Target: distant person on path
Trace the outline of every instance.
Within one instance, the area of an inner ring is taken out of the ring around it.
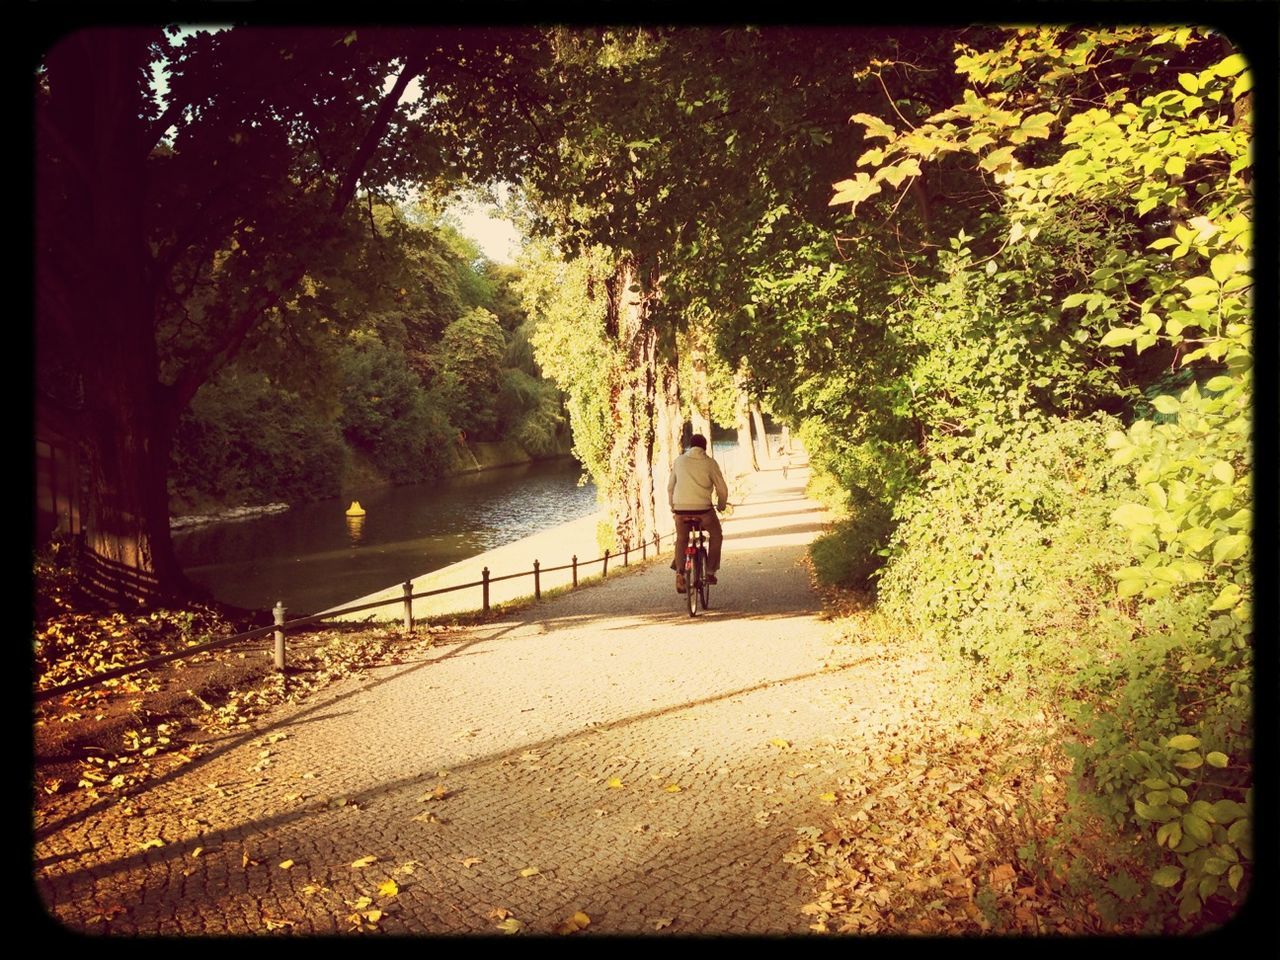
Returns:
[[[674,462],[668,483],[668,492],[676,533],[675,551],[671,566],[676,572],[676,591],[684,594],[686,586],[682,565],[690,534],[689,522],[696,518],[710,535],[707,578],[709,584],[717,584],[715,573],[719,570],[723,537],[721,525],[715,512],[726,509],[728,494],[727,484],[717,463],[706,454],[707,440],[702,434],[694,434],[690,440],[690,447]]]

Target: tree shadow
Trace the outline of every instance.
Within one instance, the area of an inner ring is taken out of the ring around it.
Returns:
[[[156,849],[142,851],[56,876],[56,886],[70,886],[87,879],[98,881],[119,873],[144,867],[184,861],[195,847],[214,848],[224,842],[237,840],[239,835],[257,833],[304,821],[332,809],[327,798],[286,811],[249,819]],[[602,723],[594,723],[572,732],[499,750],[449,767],[453,773],[464,773],[486,765],[514,759],[525,753],[565,747],[597,735],[739,697],[771,687],[799,683],[822,676],[845,672],[864,663],[865,659],[778,679],[770,679],[677,704],[660,707]],[[419,772],[344,794],[349,803],[362,806],[401,790],[438,781],[433,766],[426,763],[427,772]],[[341,700],[369,688],[401,678],[407,671],[401,672],[344,695]],[[261,737],[265,731],[258,730],[240,740]],[[54,858],[36,861],[37,867],[50,865]],[[186,765],[179,773],[192,772],[192,765]],[[37,885],[48,885],[48,881],[38,878]]]
[[[824,532],[826,528],[826,523],[816,521],[810,523],[794,524],[772,528],[762,531],[745,531],[737,533],[727,533],[723,536],[725,542],[748,539],[765,539],[786,536],[796,536]]]

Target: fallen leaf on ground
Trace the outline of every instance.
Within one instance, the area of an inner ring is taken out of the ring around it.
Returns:
[[[656,930],[660,930],[670,926],[673,922],[673,918],[659,918],[652,921],[653,927]]]
[[[531,866],[521,870],[519,876],[527,878],[539,874],[540,872],[539,868],[535,866]]]
[[[782,738],[776,738],[769,740],[770,744],[783,749],[789,748],[791,746],[790,742]]]
[[[819,795],[819,799],[827,803],[835,803],[837,798],[834,792],[827,792]]]
[[[677,784],[669,784],[664,788],[665,792],[672,793],[681,792],[682,787]]]
[[[585,928],[590,924],[590,919],[588,915],[579,911],[557,925],[554,932],[562,935],[569,934]]]
[[[394,880],[389,879],[378,887],[378,891],[379,895],[385,897],[393,897],[397,896],[399,892],[399,888]]]
[[[489,919],[497,921],[503,920],[512,916],[511,912],[505,908],[498,907],[491,910],[487,916]]]
[[[461,863],[465,868],[469,868],[482,862],[481,858],[477,857],[468,857],[460,860]]]
[[[370,865],[377,861],[378,857],[370,855],[371,856],[362,857],[351,863],[351,867],[359,869]]]
[[[191,851],[190,855],[193,859],[200,857],[204,850],[203,846],[198,846]]]
[[[607,787],[614,789],[621,789],[624,785],[622,781],[619,778],[615,777],[607,781]]]
[[[291,859],[287,859],[279,864],[280,869],[286,870],[291,869],[294,865],[294,861]]]
[[[993,886],[998,886],[1011,883],[1016,878],[1016,873],[1011,864],[1006,863],[998,866],[990,872],[990,881]]]
[[[164,845],[164,841],[157,838],[152,838],[141,843],[140,846],[142,850],[161,847]]]
[[[373,902],[371,898],[367,896],[361,896],[356,901],[347,903],[355,910],[359,911],[371,906]]]
[[[505,934],[515,934],[520,932],[524,926],[523,922],[513,917],[510,917],[496,924],[497,929],[501,931]]]
[[[247,853],[242,853],[242,867],[246,868],[250,866],[256,866],[259,862],[250,858]]]
[[[263,915],[262,918],[267,930],[273,930],[285,928],[291,928],[295,925],[294,921],[283,919],[278,919]]]

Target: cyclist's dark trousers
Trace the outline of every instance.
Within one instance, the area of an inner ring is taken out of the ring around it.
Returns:
[[[676,538],[675,551],[671,565],[672,569],[683,571],[685,552],[689,541],[689,527],[688,520],[697,519],[709,534],[708,566],[707,573],[715,573],[719,570],[723,535],[721,525],[715,509],[709,509],[704,512],[695,514],[677,513],[672,516],[675,524]]]

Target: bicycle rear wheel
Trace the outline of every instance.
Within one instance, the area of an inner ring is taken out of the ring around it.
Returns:
[[[698,589],[700,597],[701,606],[703,610],[709,609],[709,593],[710,585],[707,579],[706,573],[707,565],[707,553],[705,549],[700,547],[698,553],[699,585]]]
[[[689,615],[694,617],[697,612],[699,583],[700,583],[700,573],[695,556],[686,558],[686,573],[685,577],[686,583],[686,596]]]

